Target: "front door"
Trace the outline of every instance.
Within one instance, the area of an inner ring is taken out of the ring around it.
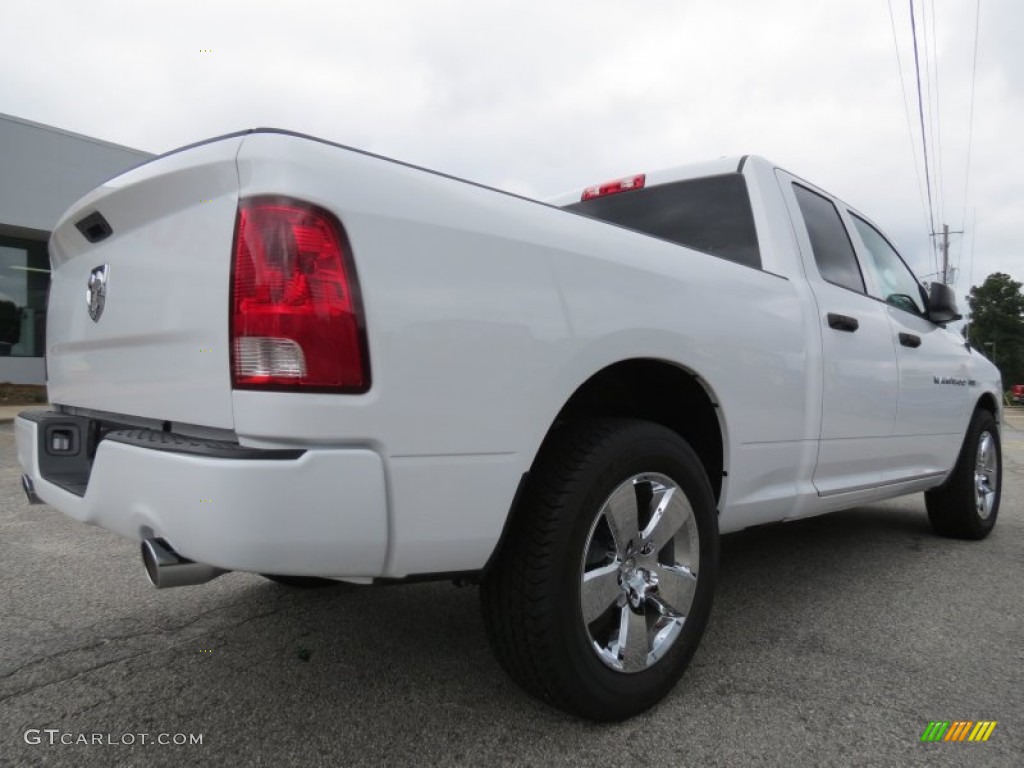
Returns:
[[[973,393],[969,372],[970,353],[961,338],[925,318],[926,301],[921,285],[893,247],[877,228],[855,212],[846,211],[866,275],[869,294],[885,304],[896,353],[899,377],[897,413],[894,431],[892,463],[883,473],[883,480],[896,481],[945,472],[953,465],[962,442],[972,406]]]

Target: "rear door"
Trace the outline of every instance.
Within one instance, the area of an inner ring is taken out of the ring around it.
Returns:
[[[864,218],[847,209],[848,222],[867,278],[869,294],[884,303],[892,331],[897,358],[899,385],[896,422],[894,428],[892,460],[883,473],[883,480],[894,481],[944,472],[952,466],[960,447],[973,401],[969,367],[970,355],[962,339],[924,317],[926,304],[920,283],[884,235]]]
[[[822,329],[823,386],[821,427],[818,458],[813,480],[819,494],[824,495],[880,485],[888,465],[889,444],[896,419],[898,376],[890,323],[885,305],[869,296],[849,232],[834,201],[824,193],[782,171],[777,172],[794,227],[807,278],[815,297]]]

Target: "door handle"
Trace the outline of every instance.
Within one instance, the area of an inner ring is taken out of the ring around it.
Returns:
[[[918,348],[921,344],[921,338],[917,335],[901,332],[898,336],[901,345],[912,348]]]
[[[859,327],[859,322],[856,318],[840,314],[832,313],[827,313],[828,326],[837,330],[849,332],[855,332]]]

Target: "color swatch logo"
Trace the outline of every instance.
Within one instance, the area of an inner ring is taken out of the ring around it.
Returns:
[[[997,721],[931,721],[919,738],[921,742],[953,741],[960,742],[965,741],[980,742],[988,740],[997,724]]]

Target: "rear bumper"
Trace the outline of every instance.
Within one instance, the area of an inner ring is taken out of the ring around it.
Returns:
[[[184,558],[230,570],[297,575],[372,577],[382,574],[387,550],[387,499],[382,458],[369,449],[306,450],[291,457],[271,461],[176,452],[165,445],[150,447],[131,441],[100,440],[82,496],[46,479],[40,471],[40,421],[20,416],[15,421],[19,461],[41,499],[71,517],[136,540],[153,537],[165,538]]]

